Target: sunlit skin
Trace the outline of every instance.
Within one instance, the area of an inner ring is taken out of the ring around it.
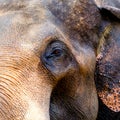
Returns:
[[[95,4],[92,0],[87,0],[83,1],[75,0],[71,1],[67,0],[18,0],[2,0],[0,3],[0,120],[70,120],[96,120],[97,115],[98,111],[98,101],[94,79],[94,75],[96,62],[97,46],[99,40],[97,28],[100,26],[101,18],[99,11]]]

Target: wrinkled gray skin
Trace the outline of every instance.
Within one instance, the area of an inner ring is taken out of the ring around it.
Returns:
[[[120,0],[95,0],[95,1],[101,12],[102,17],[102,21],[100,26],[100,38],[98,46],[97,59],[96,70],[95,75],[96,73],[96,80],[95,78],[97,90],[99,98],[99,109],[98,116],[97,120],[119,120],[120,118],[120,66],[120,41]]]
[[[60,120],[96,120],[98,109],[98,100],[94,80],[94,74],[96,62],[97,48],[99,41],[99,27],[101,23],[101,16],[99,11],[95,3],[91,0],[21,0],[1,0],[0,3],[0,120]]]
[[[98,105],[97,96],[94,81],[95,57],[94,47],[92,42],[98,43],[95,39],[97,37],[95,33],[91,36],[90,33],[92,34],[95,28],[99,22],[95,22],[95,18],[98,11],[95,5],[90,1],[90,4],[86,1],[81,1],[72,0],[74,1],[50,0],[46,1],[38,0],[18,0],[5,0],[0,2],[0,120],[49,120],[50,118],[49,114],[50,98],[52,90],[57,87],[59,81],[63,81],[63,88],[60,88],[60,91],[64,90],[63,95],[65,99],[71,102],[74,106],[70,111],[75,111],[75,115],[70,117],[73,119],[91,120],[95,120],[97,115]],[[57,108],[57,104],[51,103],[52,110],[58,111],[59,114],[62,114],[60,119],[65,119],[64,112],[66,117],[67,117],[66,111],[62,108]],[[91,11],[87,11],[82,8],[87,9],[87,6],[91,5],[90,10]],[[92,15],[88,14],[93,10]],[[80,18],[78,20],[78,14]],[[85,33],[84,30],[88,30]],[[70,100],[71,97],[72,102]]]
[[[107,1],[101,0],[95,0],[101,11],[102,17],[100,37],[97,59],[96,72],[97,70],[97,81],[96,79],[98,94],[102,100],[105,105],[110,109],[115,112],[120,112],[120,100],[119,101],[120,95],[120,67],[119,69],[120,63],[120,23],[120,0],[115,0],[117,1],[111,0]],[[119,119],[120,117],[120,113],[119,114]],[[117,119],[116,117],[115,119]]]

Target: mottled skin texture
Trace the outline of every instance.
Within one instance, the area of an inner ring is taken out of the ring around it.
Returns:
[[[97,58],[96,73],[97,79],[96,77],[96,82],[98,94],[101,100],[99,100],[99,108],[98,119],[96,120],[119,120],[120,118],[120,71],[119,67],[120,63],[120,54],[119,56],[120,48],[120,0],[115,0],[117,1],[111,0],[107,1],[101,0],[95,0],[101,11],[102,19],[101,29],[106,29],[105,32],[101,32],[105,35],[102,35],[103,41],[104,41],[100,50]]]
[[[104,94],[104,80],[100,81],[101,76],[97,76],[101,73],[101,68],[105,68],[106,61],[109,56],[102,57],[103,59],[97,61],[97,67],[96,64],[96,57],[100,58],[97,52],[99,44],[100,36],[103,30],[101,32],[99,27],[104,27],[104,20],[101,14],[93,0],[21,0],[2,0],[0,3],[0,120],[70,120],[94,120],[98,119],[101,120],[110,119],[105,116],[105,118],[101,117],[102,116],[98,111],[98,101],[94,79],[94,74],[95,70],[99,71],[96,77],[96,83],[99,95],[105,104],[106,96],[103,100],[100,93],[103,92]],[[109,43],[108,48],[104,52],[100,50],[100,52],[107,54],[106,52],[114,53],[114,49],[119,50],[119,41],[116,40],[115,45],[113,41],[110,42],[110,45],[112,45],[113,51],[109,51]],[[116,59],[120,57],[116,58],[110,55],[109,59],[113,68],[116,70],[116,63],[112,62]],[[119,31],[117,27],[118,22],[114,24],[113,34],[116,30]],[[115,76],[113,71],[113,73],[107,69],[107,75]],[[104,110],[100,103],[99,111]],[[119,74],[114,77],[119,79]],[[98,118],[97,117],[97,113],[99,113]],[[108,23],[111,22],[107,20]],[[114,108],[114,105],[111,107]],[[110,88],[114,88],[113,86]]]
[[[95,49],[97,42],[97,36],[94,32],[97,27],[99,23],[100,16],[99,16],[97,7],[90,1],[90,4],[88,0],[84,1],[79,1],[73,0],[72,2],[59,0],[46,1],[32,0],[4,0],[0,2],[0,120],[56,120],[65,120],[69,119],[74,120],[95,120],[97,116],[98,104],[97,95],[94,80],[95,60]],[[91,5],[90,11],[86,11],[87,6]],[[61,8],[65,8],[65,10],[61,12]],[[95,16],[99,20],[95,21]],[[49,116],[49,108],[51,113]],[[78,14],[81,19],[78,19]],[[68,9],[72,9],[70,10],[68,14]],[[92,15],[88,14],[91,13]]]
[[[101,26],[101,30],[106,28],[107,34],[102,36],[104,36],[104,41],[99,52],[97,59],[96,70],[95,75],[96,73],[96,84],[98,92],[99,98],[100,96],[99,103],[99,111],[97,120],[119,120],[120,118],[120,67],[119,69],[120,63],[120,25],[119,18],[118,18],[106,9],[102,9],[101,12],[103,21],[102,22]],[[101,36],[103,34],[102,32]]]

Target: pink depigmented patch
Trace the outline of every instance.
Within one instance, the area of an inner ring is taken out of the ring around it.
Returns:
[[[119,87],[117,88],[113,88],[113,93],[108,93],[108,91],[103,91],[98,93],[104,104],[110,108],[112,110],[116,112],[119,112],[120,110],[120,88]]]

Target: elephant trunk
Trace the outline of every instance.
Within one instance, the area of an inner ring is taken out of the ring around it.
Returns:
[[[48,82],[48,79],[45,74],[45,70],[39,66],[39,70],[38,71],[38,66],[33,65],[37,61],[32,61],[31,63],[30,57],[31,56],[24,58],[21,56],[22,57],[17,57],[17,55],[13,55],[13,57],[10,56],[10,54],[5,55],[4,53],[4,55],[0,55],[0,101],[0,120],[46,120],[50,120],[49,113],[49,109],[50,97],[52,89],[52,85]],[[29,67],[32,62],[32,67]]]

